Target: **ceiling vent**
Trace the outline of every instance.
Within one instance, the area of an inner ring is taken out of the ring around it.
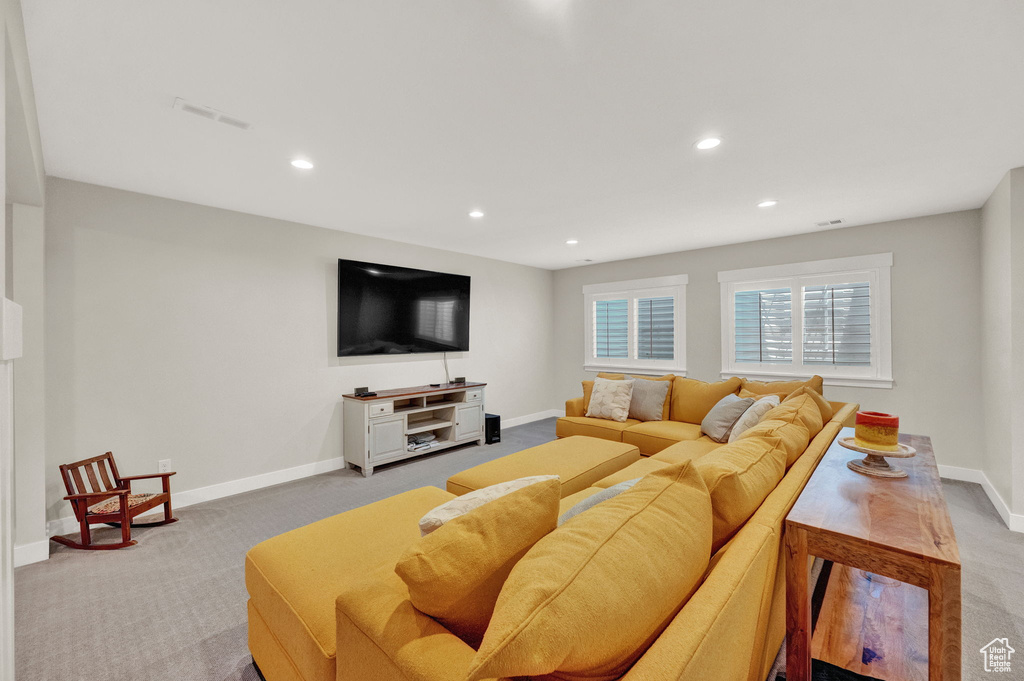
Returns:
[[[817,227],[822,227],[820,228],[842,225],[840,224],[844,224],[844,219],[835,219],[816,223]]]
[[[247,130],[251,128],[251,124],[235,117],[223,113],[210,107],[188,101],[181,98],[176,98],[172,108],[210,120],[218,122],[243,130]]]

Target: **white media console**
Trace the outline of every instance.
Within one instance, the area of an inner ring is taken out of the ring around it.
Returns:
[[[378,391],[374,397],[358,397],[354,394],[344,395],[343,427],[344,458],[348,467],[358,467],[365,477],[370,477],[375,466],[435,452],[452,447],[473,442],[483,443],[484,435],[484,383],[449,383],[438,386],[422,386]],[[435,445],[429,449],[410,451],[407,438],[418,434],[432,434]]]

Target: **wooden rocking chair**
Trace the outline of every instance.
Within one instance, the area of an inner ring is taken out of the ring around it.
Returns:
[[[63,536],[51,536],[52,541],[77,549],[104,550],[123,548],[137,543],[131,536],[132,518],[163,504],[164,508],[164,520],[156,522],[137,524],[136,527],[161,525],[176,522],[172,514],[169,478],[175,472],[126,477],[120,477],[111,452],[103,455],[65,465],[59,466],[68,495],[64,499],[70,501],[76,518],[80,524],[81,544]],[[121,528],[122,542],[113,544],[95,544],[91,542],[90,528],[91,524],[105,524]],[[162,478],[162,493],[131,494],[131,481]]]

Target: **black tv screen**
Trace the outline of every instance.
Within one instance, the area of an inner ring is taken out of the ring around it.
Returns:
[[[470,277],[431,271],[349,260],[339,259],[338,357],[347,356],[465,351],[469,349],[469,321]]]

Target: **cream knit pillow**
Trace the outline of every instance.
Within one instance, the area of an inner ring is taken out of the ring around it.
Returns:
[[[420,519],[419,524],[421,536],[425,536],[436,530],[446,523],[475,509],[489,502],[523,488],[541,482],[560,479],[558,475],[542,475],[525,477],[509,481],[502,482],[467,493],[438,506],[431,510]]]
[[[623,423],[627,419],[633,390],[634,379],[618,380],[610,380],[596,377],[586,417],[608,419]]]
[[[780,403],[780,398],[773,394],[762,398],[753,403],[734,424],[728,438],[729,443],[736,441],[747,430],[758,424],[764,416],[769,411]]]

